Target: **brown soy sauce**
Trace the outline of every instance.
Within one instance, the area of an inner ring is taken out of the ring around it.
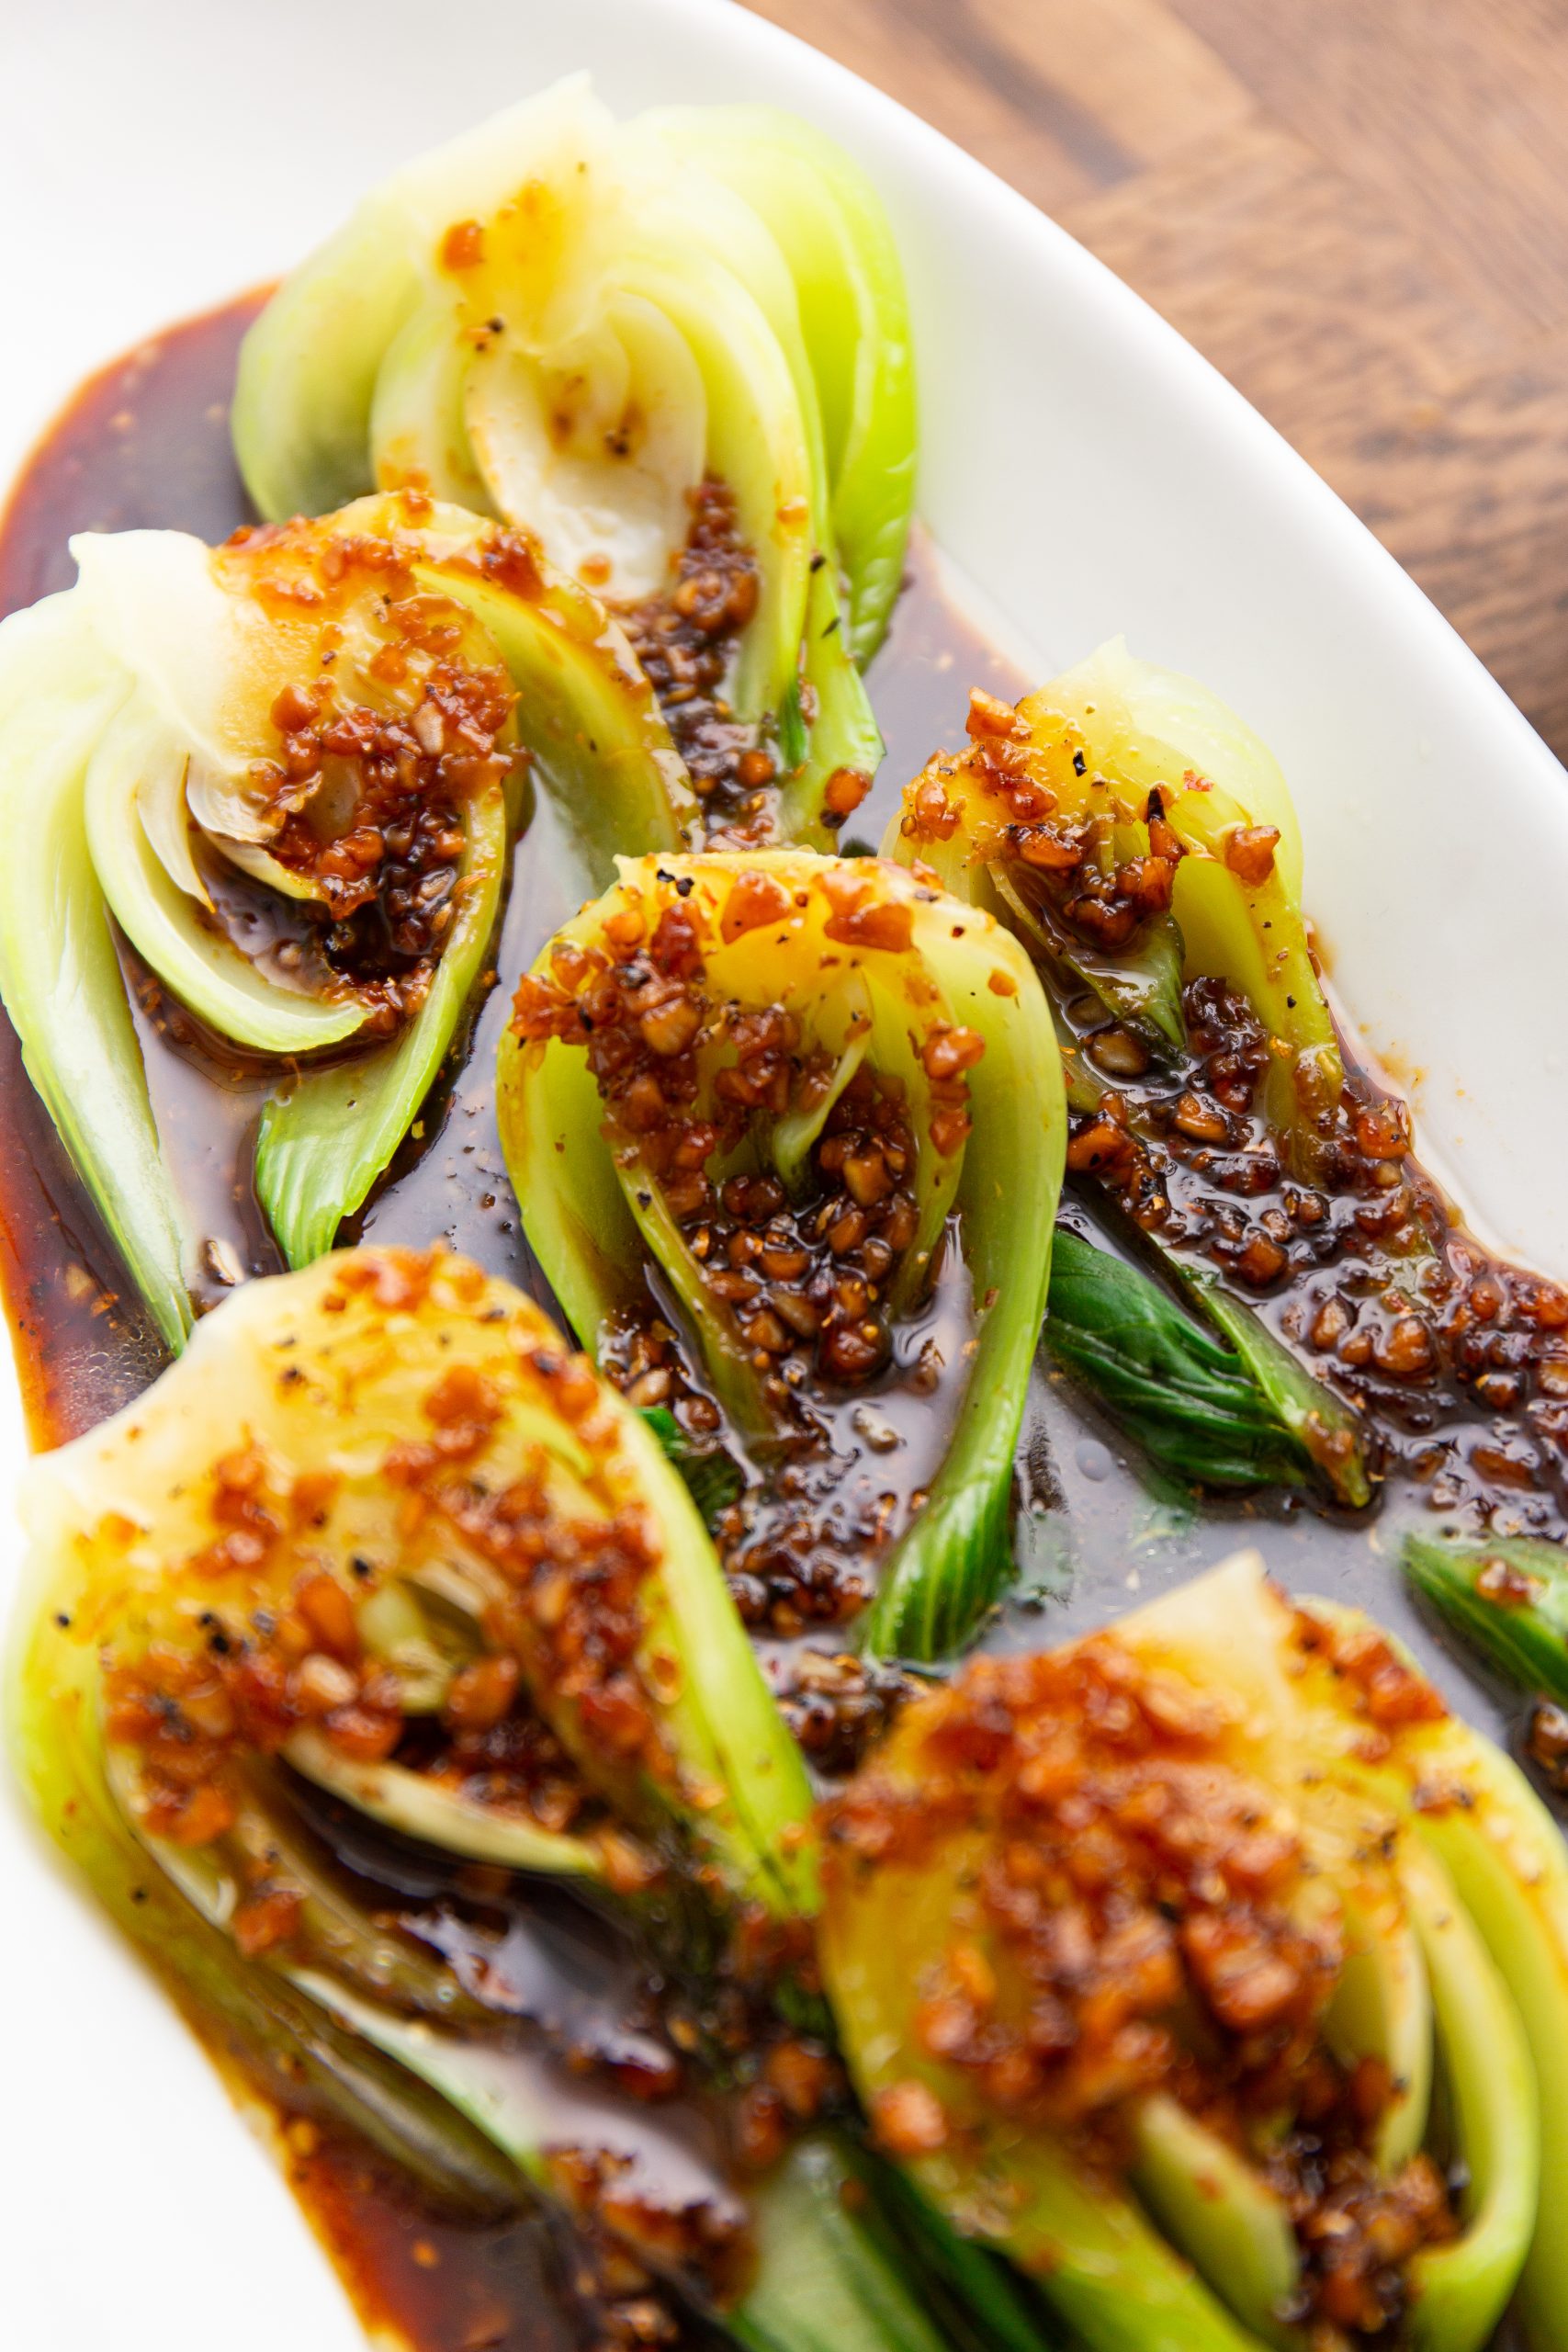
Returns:
[[[1376,1518],[1323,1510],[1290,1496],[1204,1504],[1151,1479],[1097,1409],[1042,1357],[1033,1378],[1020,1462],[1019,1584],[987,1636],[996,1647],[1032,1646],[1117,1614],[1250,1543],[1291,1589],[1363,1602],[1408,1641],[1455,1705],[1494,1735],[1510,1735],[1512,1711],[1457,1663],[1410,1604],[1396,1568],[1398,1523],[1421,1503],[1391,1483]],[[73,532],[172,526],[218,541],[252,517],[229,447],[228,406],[240,340],[265,297],[255,293],[152,338],[87,382],[33,453],[0,525],[0,615],[71,583]],[[316,2118],[283,2114],[280,2144],[290,2178],[365,2321],[423,2352],[568,2352],[598,2332],[576,2286],[571,2242],[536,2213],[477,2224],[431,2211],[382,2159]],[[32,1442],[56,1444],[95,1423],[141,1392],[167,1360],[24,1071],[16,1035],[0,1013],[0,1274]],[[541,799],[518,851],[491,986],[415,1128],[358,1223],[366,1238],[422,1244],[443,1238],[491,1270],[547,1296],[525,1239],[498,1141],[491,1075],[513,984],[570,908],[555,878],[550,811]],[[124,964],[156,1111],[191,1208],[208,1239],[205,1305],[235,1280],[278,1264],[249,1185],[251,1138],[268,1074],[198,1032],[123,949]],[[942,594],[932,552],[916,533],[905,590],[869,681],[889,754],[848,846],[875,846],[910,775],[934,749],[959,747],[972,684],[1014,698],[1027,684]],[[602,1923],[569,1950],[547,1928],[554,1896],[512,1896],[512,1928],[544,1984],[570,2007],[617,1939]],[[922,1445],[908,1442],[875,1475],[899,1484],[901,1509],[931,1471]],[[1074,1206],[1087,1230],[1099,1222],[1088,1198]],[[833,1440],[853,1467],[848,1420]]]

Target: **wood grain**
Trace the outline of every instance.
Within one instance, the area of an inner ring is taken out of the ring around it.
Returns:
[[[1317,467],[1424,585],[1558,752],[1568,758],[1568,6],[1561,0],[748,0],[750,6],[874,80],[968,148],[1058,218],[1201,348]]]

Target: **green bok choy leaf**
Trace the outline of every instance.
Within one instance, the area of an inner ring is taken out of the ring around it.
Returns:
[[[1312,1457],[1277,1414],[1238,1355],[1213,1340],[1150,1276],[1061,1227],[1055,1240],[1044,1341],[1048,1352],[1084,1384],[1158,1467],[1180,1480],[1223,1487],[1303,1484],[1314,1470]]]

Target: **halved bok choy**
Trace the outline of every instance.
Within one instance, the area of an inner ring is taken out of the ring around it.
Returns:
[[[0,872],[0,985],[31,1075],[167,1343],[184,1342],[203,1236],[189,1228],[149,1098],[117,935],[215,1046],[275,1073],[261,1118],[254,1177],[262,1207],[291,1263],[317,1255],[368,1193],[409,1127],[472,1001],[496,922],[526,767],[560,803],[581,888],[602,883],[615,845],[677,845],[695,807],[682,768],[625,638],[583,589],[551,573],[530,545],[457,511],[387,495],[320,521],[245,532],[217,550],[174,531],[77,537],[77,585],[0,626],[0,781],[12,851]]]
[[[638,1896],[659,1871],[695,1870],[713,1896],[789,1920],[816,1902],[810,1797],[799,1755],[767,1691],[692,1504],[650,1433],[527,1299],[450,1254],[362,1250],[247,1286],[203,1320],[187,1352],[134,1408],[34,1467],[23,1504],[31,1550],[11,1670],[10,1724],[22,1781],[50,1831],[192,2013],[293,2102],[303,2093],[371,2138],[429,2192],[480,2214],[541,2191],[611,2234],[750,2345],[781,2352],[941,2352],[941,2340],[875,2235],[840,2199],[850,2159],[820,2125],[757,2185],[751,2207],[655,2117],[640,2114],[621,2148],[612,2110],[596,2116],[592,2145],[575,2144],[547,2053],[431,1947],[367,1903],[298,1799],[299,1777],[424,1849]]]
[[[1484,1538],[1447,1529],[1430,1532],[1417,1526],[1407,1532],[1402,1547],[1404,1570],[1413,1588],[1461,1638],[1517,1688],[1561,1705],[1568,1704],[1568,1556],[1562,1545],[1545,1538],[1523,1536]]]
[[[1065,1130],[1058,1058],[1046,1009],[1025,956],[1002,927],[881,861],[825,859],[802,851],[621,860],[619,884],[558,934],[519,987],[513,1029],[501,1047],[498,1105],[503,1144],[532,1247],[582,1343],[603,1357],[652,1307],[651,1273],[682,1318],[694,1357],[734,1430],[754,1444],[798,1425],[822,1396],[868,1396],[900,1376],[901,1335],[940,1288],[961,1318],[962,1340],[942,1340],[958,1370],[952,1435],[921,1507],[896,1534],[864,1633],[874,1651],[930,1659],[963,1643],[1010,1574],[1010,1492],[1015,1445],[1044,1303]]]
[[[1157,1051],[1185,1046],[1182,983],[1204,976],[1227,981],[1243,994],[1278,1046],[1265,1082],[1270,1116],[1308,1170],[1317,1137],[1330,1127],[1343,1078],[1338,1043],[1312,958],[1301,906],[1301,835],[1284,777],[1268,748],[1219,698],[1195,682],[1134,658],[1118,639],[1012,707],[980,693],[972,696],[967,749],[936,755],[908,788],[886,853],[932,866],[948,888],[1004,912],[1046,964],[1061,967]]]
[[[1513,2296],[1532,2348],[1563,2341],[1568,2286],[1557,2220],[1568,2149],[1562,2078],[1568,2026],[1568,1865],[1558,1833],[1512,1765],[1461,1724],[1375,1625],[1353,1612],[1288,1602],[1246,1554],[1173,1595],[1054,1654],[981,1660],[906,1713],[825,1820],[823,1958],[839,2029],[880,2141],[964,2233],[1008,2254],[1094,2352],[1307,2352],[1371,2343],[1480,2352]]]
[[[1141,1146],[1227,1148],[1234,1111],[1255,1106],[1283,1179],[1306,1187],[1331,1171],[1346,1129],[1343,1058],[1303,916],[1301,835],[1284,776],[1267,747],[1218,697],[1194,681],[1134,658],[1118,639],[1013,707],[980,692],[972,696],[966,749],[935,755],[908,787],[884,849],[1008,922],[1037,962],[1061,1026],[1074,1127],[1067,1164],[1126,1210],[1130,1237],[1156,1253],[1231,1344],[1290,1442],[1304,1451],[1338,1499],[1360,1507],[1372,1491],[1353,1411],[1303,1365],[1216,1267],[1180,1247],[1156,1169],[1141,1170]],[[1228,1017],[1246,1025],[1224,1101],[1209,1099],[1192,1023],[1192,983],[1221,989]],[[1257,1278],[1266,1288],[1273,1254],[1259,1257]]]
[[[626,1845],[682,1821],[735,1890],[786,1913],[809,1907],[809,1852],[787,1835],[808,1812],[803,1768],[750,1656],[688,1491],[652,1435],[526,1297],[448,1254],[363,1250],[337,1252],[299,1273],[253,1282],[201,1323],[187,1352],[145,1399],[34,1470],[27,1507],[38,1580],[53,1597],[34,1612],[34,1653],[21,1687],[30,1741],[48,1748],[47,1690],[100,1721],[106,1770],[146,1834],[183,1850],[223,1846],[245,1808],[234,1775],[272,1756],[392,1827],[477,1860],[607,1880],[653,1865]],[[464,1731],[493,1728],[517,1713],[549,1728],[537,1758],[521,1742],[517,1771],[465,1763]]]
[[[911,344],[901,273],[879,201],[854,162],[820,135],[769,108],[674,109],[617,123],[580,75],[536,95],[401,170],[366,199],[345,227],[286,281],[246,337],[232,412],[235,446],[251,494],[267,515],[321,511],[374,487],[417,486],[536,534],[551,560],[628,613],[670,596],[701,497],[716,493],[756,570],[737,609],[725,701],[773,762],[784,835],[824,844],[875,770],[882,745],[858,673],[880,639],[898,583],[913,492],[915,424]]]

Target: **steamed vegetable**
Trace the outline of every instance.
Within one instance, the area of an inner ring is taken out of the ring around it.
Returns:
[[[1182,1046],[1181,981],[1209,975],[1238,988],[1279,1047],[1265,1084],[1271,1118],[1307,1168],[1337,1105],[1342,1072],[1337,1039],[1312,959],[1300,904],[1302,861],[1299,831],[1283,775],[1264,745],[1217,698],[1193,682],[1132,658],[1119,639],[1012,708],[979,695],[971,703],[971,747],[960,755],[938,754],[910,788],[889,853],[930,863],[953,890],[1004,908],[1044,958],[1060,963],[1155,1045]]]
[[[578,76],[525,102],[397,173],[277,293],[246,338],[232,413],[236,450],[252,496],[269,516],[321,511],[367,490],[412,484],[534,533],[551,560],[627,612],[669,598],[705,503],[755,567],[723,625],[735,639],[724,696],[781,771],[785,835],[824,842],[875,769],[881,742],[857,672],[879,642],[897,587],[913,489],[915,424],[910,337],[898,261],[877,198],[852,159],[809,128],[767,107],[672,110],[617,124]],[[689,573],[687,614],[715,600],[700,561]]]
[[[173,531],[77,537],[78,584],[0,628],[0,764],[13,852],[0,875],[0,984],[30,1073],[167,1341],[177,1348],[191,1322],[189,1290],[203,1237],[189,1228],[152,1114],[115,945],[116,925],[153,978],[214,1038],[276,1068],[256,1146],[256,1191],[287,1257],[302,1262],[323,1250],[393,1156],[457,1030],[484,965],[506,875],[510,809],[525,757],[562,808],[582,888],[603,883],[615,844],[676,845],[694,806],[679,759],[623,638],[592,597],[464,513],[382,496],[318,523],[243,534],[217,551]]]
[[[1101,1018],[1081,1038],[1063,1025],[1075,1130],[1067,1164],[1084,1175],[1131,1187],[1134,1224],[1236,1351],[1284,1427],[1345,1502],[1365,1505],[1371,1489],[1353,1413],[1300,1365],[1243,1300],[1168,1238],[1156,1180],[1138,1191],[1134,1163],[1142,1136],[1162,1141],[1174,1116],[1224,1146],[1229,1113],[1191,1089],[1187,986],[1213,981],[1235,994],[1256,1030],[1257,1078],[1247,1082],[1286,1171],[1308,1182],[1326,1167],[1343,1125],[1341,1054],[1302,916],[1300,834],[1283,775],[1264,745],[1214,696],[1193,682],[1132,658],[1119,640],[1012,707],[981,693],[972,696],[967,750],[936,755],[908,788],[885,850],[1006,922],[1030,947],[1060,1015],[1069,1001],[1098,1002]],[[1125,1081],[1138,1073],[1154,1110]]]
[[[1512,1766],[1443,1706],[1378,1629],[1352,1611],[1285,1601],[1251,1554],[1057,1654],[976,1662],[944,1690],[914,1704],[827,1816],[822,1956],[843,2042],[882,2143],[960,2227],[1028,2270],[1087,2346],[1117,2352],[1226,2352],[1394,2341],[1441,2352],[1480,2352],[1514,2290],[1532,2347],[1563,2340],[1568,2287],[1558,2219],[1568,2161],[1568,1861],[1556,1829]]]
[[[650,1267],[683,1317],[692,1347],[733,1428],[754,1443],[796,1426],[815,1394],[863,1390],[889,1366],[898,1332],[937,1283],[964,1279],[973,1335],[953,1435],[923,1508],[895,1544],[866,1631],[874,1650],[930,1658],[963,1641],[1008,1576],[1010,1480],[1025,1387],[1043,1307],[1064,1132],[1057,1061],[1047,1013],[1024,956],[1001,929],[880,862],[739,852],[621,863],[619,885],[558,934],[520,987],[513,1032],[502,1046],[498,1102],[503,1144],[532,1247],[581,1341],[600,1354],[651,1308]]]
[[[1180,1479],[1222,1487],[1303,1484],[1313,1473],[1314,1463],[1235,1351],[1217,1345],[1149,1276],[1065,1228],[1058,1228],[1054,1247],[1044,1342],[1048,1352],[1079,1379],[1159,1467]]]
[[[448,2203],[487,2216],[539,2189],[610,2231],[750,2345],[780,2352],[940,2352],[940,2340],[873,2231],[839,2200],[850,2159],[820,2127],[757,2187],[752,2214],[650,2117],[627,2143],[571,2144],[546,2061],[449,1966],[365,1901],[304,1824],[276,1759],[427,1848],[529,1870],[568,1871],[628,1892],[684,1847],[728,1895],[786,1917],[815,1901],[808,1795],[799,1758],[766,1691],[692,1505],[651,1435],[526,1299],[456,1257],[367,1249],[246,1288],[204,1321],[187,1354],[132,1408],[34,1469],[24,1505],[31,1549],[10,1717],[23,1781],[51,1831],[200,2019],[223,2030],[289,2099],[306,2087]]]
[[[147,1091],[110,922],[88,853],[81,792],[94,744],[127,695],[127,683],[106,664],[68,592],[9,617],[0,628],[0,802],[5,810],[7,849],[0,864],[0,995],[18,1036],[28,1072],[165,1341],[177,1349],[191,1323],[186,1250]]]
[[[1405,1573],[1416,1589],[1466,1642],[1521,1689],[1568,1705],[1568,1556],[1560,1544],[1529,1537],[1478,1539],[1410,1532],[1404,1539],[1403,1558]]]
[[[207,1320],[152,1396],[35,1470],[27,1508],[39,1580],[50,1591],[24,1695],[37,1711],[40,1677],[90,1711],[107,1670],[107,1769],[130,1777],[137,1818],[179,1846],[212,1844],[195,1830],[232,1812],[229,1770],[249,1750],[282,1754],[297,1770],[391,1826],[477,1858],[602,1876],[616,1867],[615,1848],[552,1826],[604,1811],[655,1838],[671,1814],[685,1822],[739,1889],[796,1908],[809,1882],[784,1833],[806,1811],[803,1771],[746,1645],[691,1498],[650,1432],[562,1343],[533,1303],[459,1259],[366,1250],[335,1254],[299,1274],[254,1283]],[[491,1802],[461,1770],[462,1730],[527,1702],[554,1735],[541,1797],[524,1778]],[[210,1702],[210,1737],[164,1737],[163,1699],[188,1715],[193,1692]],[[447,1736],[436,1769],[400,1759],[407,1734],[423,1724]]]

